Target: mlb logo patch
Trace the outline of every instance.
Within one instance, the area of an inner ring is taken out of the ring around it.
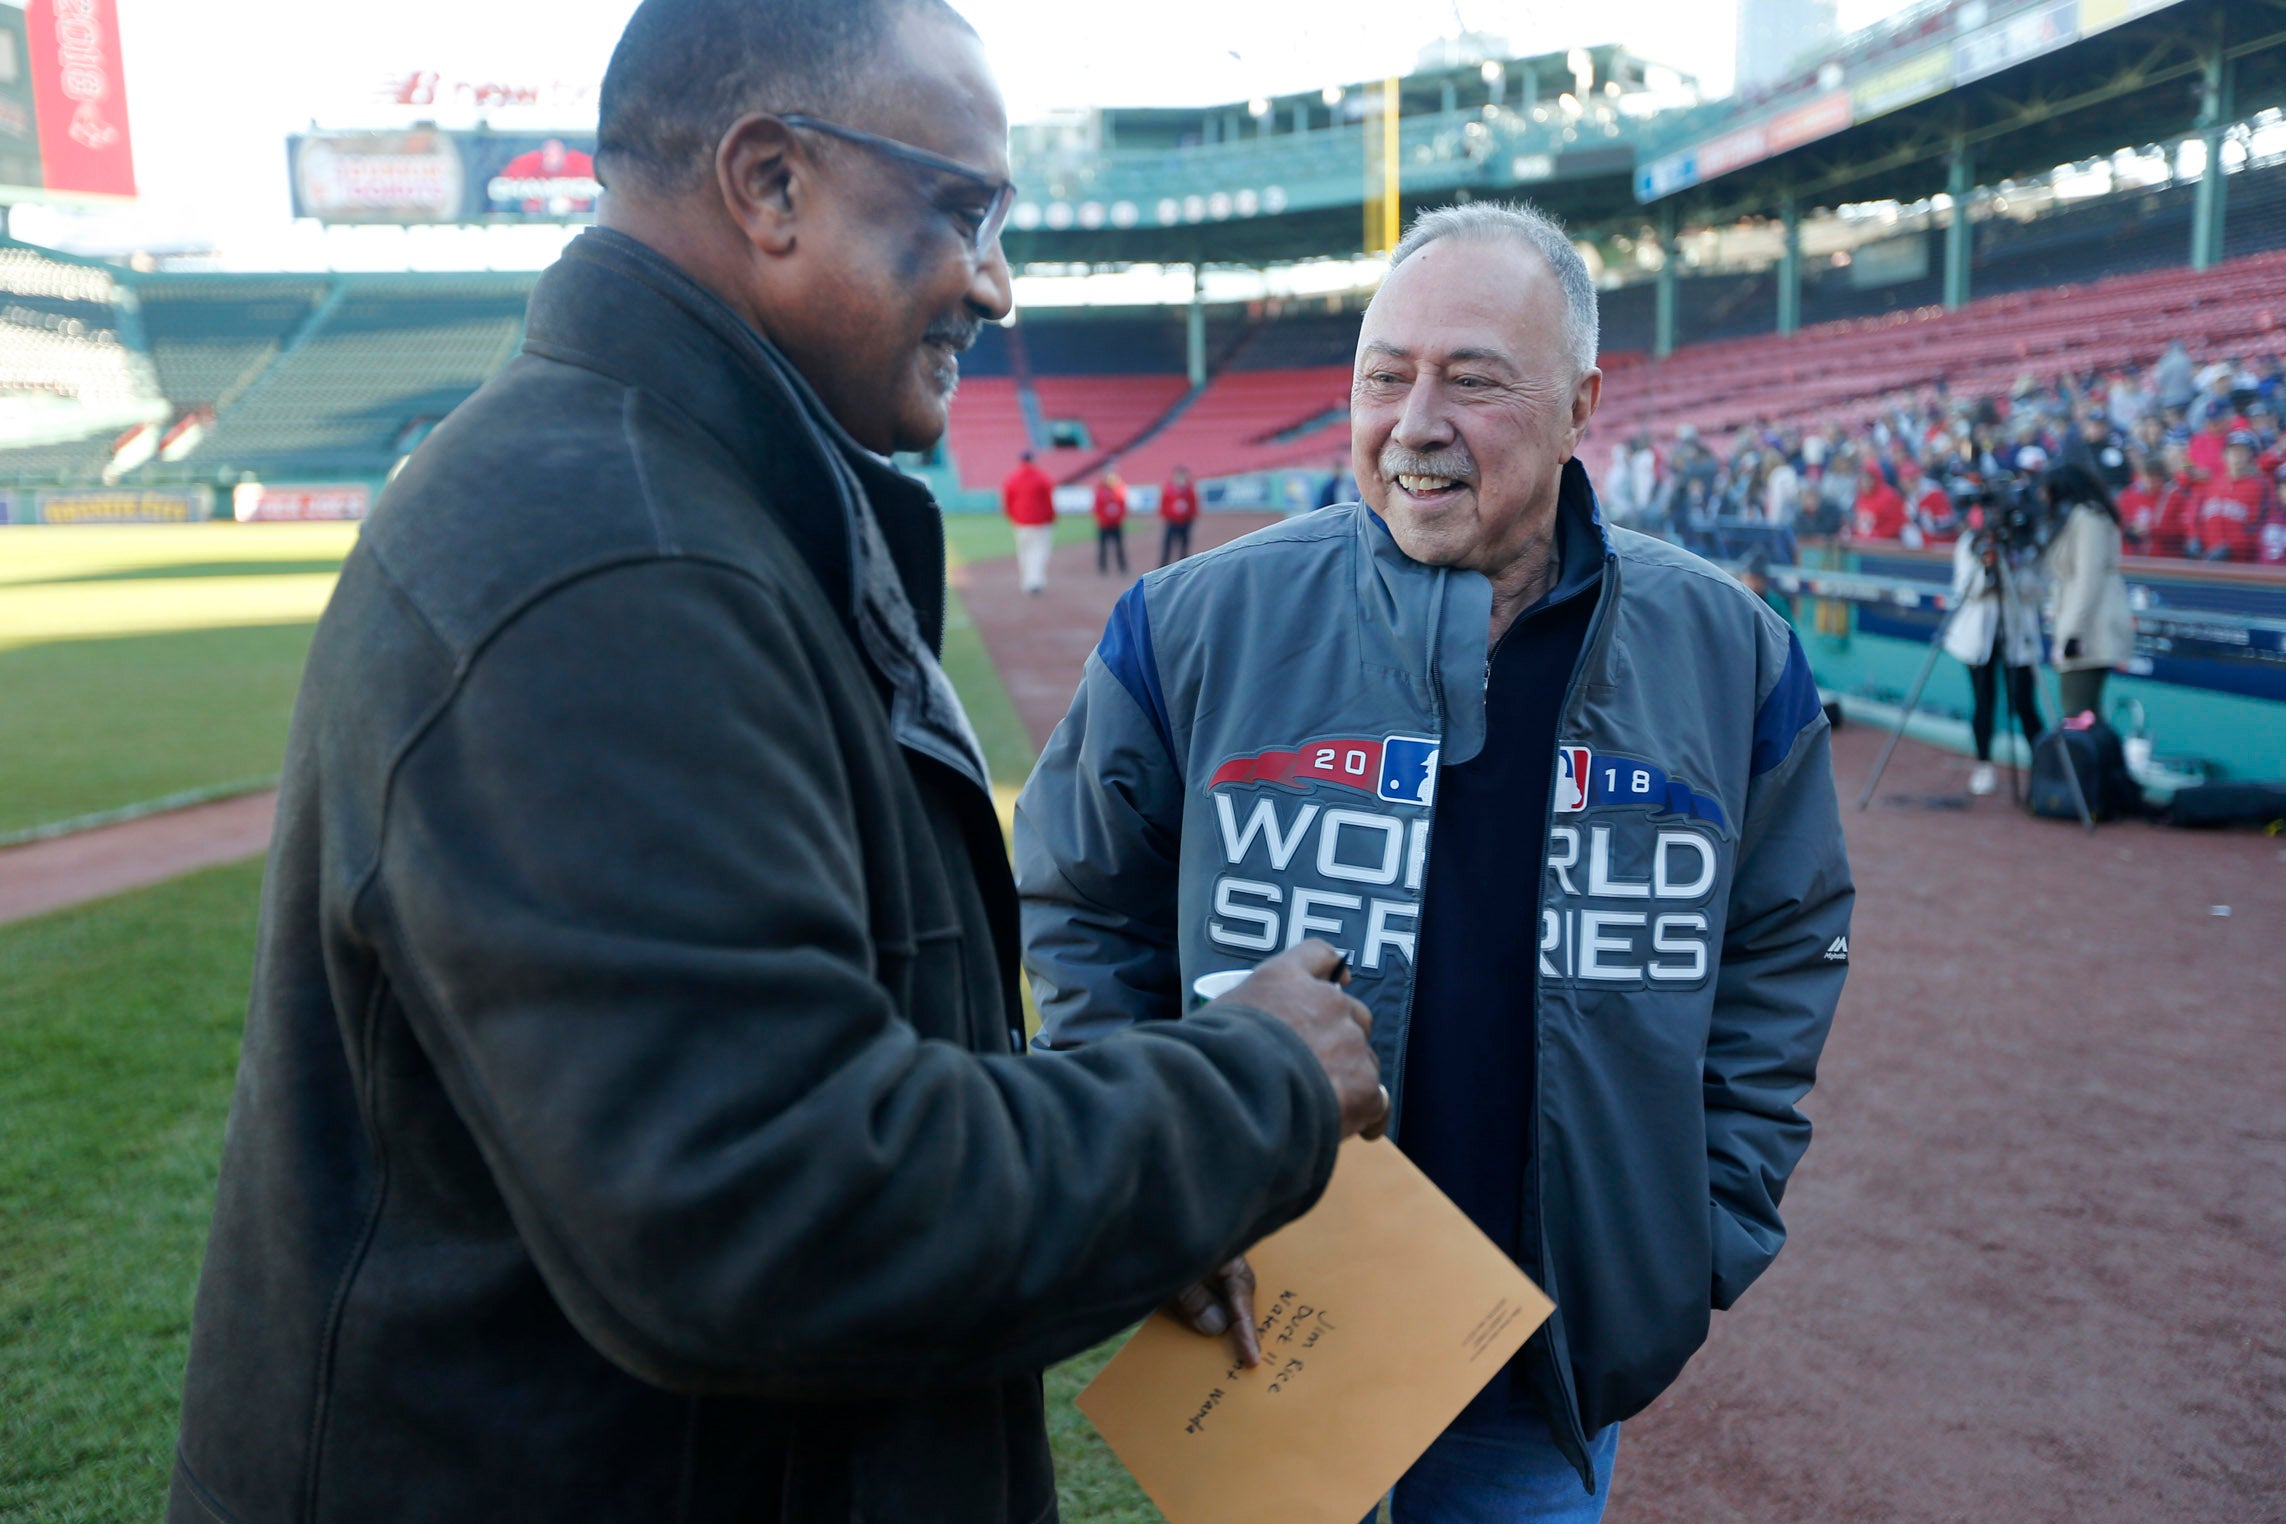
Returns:
[[[1377,792],[1379,798],[1388,802],[1427,806],[1432,803],[1441,745],[1437,740],[1392,735],[1383,742],[1380,775]]]
[[[1579,812],[1587,806],[1592,755],[1589,748],[1566,746],[1559,748],[1555,790],[1555,813]]]

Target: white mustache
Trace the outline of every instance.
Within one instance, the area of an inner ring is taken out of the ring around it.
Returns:
[[[1392,480],[1401,475],[1442,477],[1458,481],[1471,479],[1473,475],[1473,461],[1463,454],[1444,453],[1425,455],[1408,451],[1392,449],[1384,452],[1379,463],[1384,480]]]

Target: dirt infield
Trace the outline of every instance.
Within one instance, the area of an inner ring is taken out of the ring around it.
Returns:
[[[2073,1521],[2084,1524],[2286,1520],[2286,842],[2111,824],[2091,838],[1988,799],[1965,809],[1966,760],[1907,744],[1870,813],[1846,820],[1861,895],[1848,990],[1810,1107],[1818,1137],[1786,1200],[1791,1244],[1668,1395],[1625,1430],[1610,1517],[1614,1524],[1821,1524],[1825,1521]],[[1048,595],[1023,600],[1006,563],[971,567],[966,602],[1037,741],[1062,713],[1115,590],[1069,549]],[[1844,797],[1855,799],[1880,735],[1846,726],[1836,743]]]
[[[0,923],[22,919],[165,881],[181,874],[258,854],[267,848],[276,804],[276,790],[266,790],[0,850]]]
[[[1011,557],[973,563],[956,571],[954,581],[993,658],[1018,713],[1037,749],[1070,705],[1085,658],[1091,652],[1117,597],[1143,572],[1157,565],[1159,525],[1149,517],[1130,525],[1125,541],[1133,576],[1099,575],[1095,570],[1093,544],[1060,547],[1054,552],[1047,588],[1030,598],[1019,590],[1016,564]],[[1274,515],[1203,513],[1194,527],[1193,550],[1202,552],[1276,521]]]
[[[1982,800],[1971,810],[1925,808],[1928,796],[1961,794],[1967,762],[1924,747],[1905,746],[1870,812],[1846,820],[1860,893],[1850,982],[1811,1106],[1818,1136],[1786,1202],[1791,1244],[1770,1273],[1727,1315],[1680,1384],[1624,1434],[1611,1518],[1618,1524],[1793,1520],[2248,1521],[2286,1519],[2286,843],[2251,835],[2207,836],[2124,822],[2092,836]],[[1878,734],[1845,727],[1836,768],[1852,798],[1872,765]]]
[[[1845,816],[1860,890],[1850,983],[1810,1108],[1818,1137],[1785,1202],[1792,1242],[1669,1394],[1625,1430],[1610,1517],[1614,1524],[1821,1524],[1831,1521],[2004,1521],[2008,1524],[2249,1524],[2286,1520],[2286,842],[2111,824],[2092,837],[1986,800],[1965,808],[1966,761],[1908,743],[1870,813]],[[258,795],[0,852],[0,922],[261,851],[275,798]],[[1048,593],[1026,599],[1008,559],[974,563],[958,574],[966,605],[1036,743],[1061,716],[1111,604],[1130,578],[1097,578],[1087,546],[1058,550]],[[1882,737],[1851,725],[1835,745],[1844,798],[1853,799]],[[1202,550],[1264,521],[1214,515],[1198,526]],[[1129,539],[1136,570],[1156,559],[1148,520]]]

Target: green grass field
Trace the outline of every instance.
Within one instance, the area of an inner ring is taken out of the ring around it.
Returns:
[[[310,632],[355,533],[351,526],[217,526],[10,528],[0,540],[0,839],[34,828],[188,792],[251,784],[275,773]]]
[[[215,525],[8,529],[0,540],[0,841],[31,829],[192,792],[256,784],[276,772],[311,631],[355,534],[352,525]],[[1030,747],[957,600],[949,618],[945,664],[970,705],[997,779],[1019,784],[1031,763]],[[960,515],[947,520],[948,552],[954,563],[1010,554],[1010,533],[998,516]],[[1084,541],[1089,525],[1083,518],[1059,524],[1059,542]]]
[[[149,1520],[164,1497],[187,1330],[253,957],[258,863],[211,871],[0,930],[0,1524]],[[311,624],[353,535],[333,526],[222,526],[0,531],[0,837],[36,825],[275,773]],[[1108,1345],[1049,1373],[1051,1425],[1066,1519],[1134,1524],[1159,1518],[1069,1399],[1109,1355]],[[949,619],[944,663],[971,710],[1005,805],[1031,764],[1032,750],[979,636],[956,601]],[[954,517],[947,530],[955,562],[1010,553],[1007,529],[997,518]],[[1085,521],[1060,526],[1059,540],[1086,538]]]
[[[0,1520],[48,1523],[153,1519],[164,1495],[195,1275],[205,1233],[251,966],[258,864],[210,871],[94,906],[0,929]]]

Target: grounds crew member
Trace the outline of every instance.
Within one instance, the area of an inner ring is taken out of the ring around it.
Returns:
[[[1556,1300],[1556,1317],[1396,1489],[1398,1520],[1594,1518],[1606,1493],[1617,1424],[1658,1396],[1783,1242],[1778,1198],[1810,1135],[1801,1111],[1847,968],[1852,889],[1832,786],[1827,724],[1799,643],[1778,615],[1703,560],[1602,522],[1576,450],[1599,398],[1594,285],[1561,229],[1536,213],[1482,203],[1423,216],[1363,320],[1353,391],[1353,458],[1366,503],[1318,511],[1148,575],[1120,601],[1018,806],[1016,844],[1028,965],[1046,1022],[1039,1043],[1081,1057],[1134,1022],[1178,1016],[1197,981],[1320,936],[1345,951],[1369,1007],[1400,1146]]]
[[[1002,485],[1003,511],[1013,528],[1020,587],[1027,595],[1035,595],[1044,590],[1054,539],[1055,512],[1052,483],[1027,450]]]
[[[1165,566],[1188,556],[1191,552],[1192,529],[1200,510],[1198,490],[1188,468],[1178,465],[1173,470],[1170,480],[1163,489],[1158,512],[1163,525],[1160,566]]]
[[[960,349],[1010,302],[995,235],[1008,202],[1003,111],[974,35],[936,0],[645,0],[602,86],[603,228],[583,234],[534,292],[526,352],[425,442],[369,522],[316,636],[290,742],[245,1043],[192,1333],[172,1521],[1045,1521],[1056,1513],[1038,1370],[1118,1330],[1315,1201],[1340,1141],[1383,1110],[1359,1008],[1327,981],[1335,955],[1315,944],[1199,1019],[1049,1062],[1021,1054],[1015,898],[978,748],[934,655],[945,609],[937,509],[882,458],[939,436]]]
[[[1107,553],[1116,557],[1120,573],[1124,576],[1129,571],[1124,550],[1124,525],[1128,510],[1127,495],[1124,481],[1115,470],[1106,472],[1094,488],[1092,511],[1097,530],[1097,561],[1099,576],[1108,573]]]

